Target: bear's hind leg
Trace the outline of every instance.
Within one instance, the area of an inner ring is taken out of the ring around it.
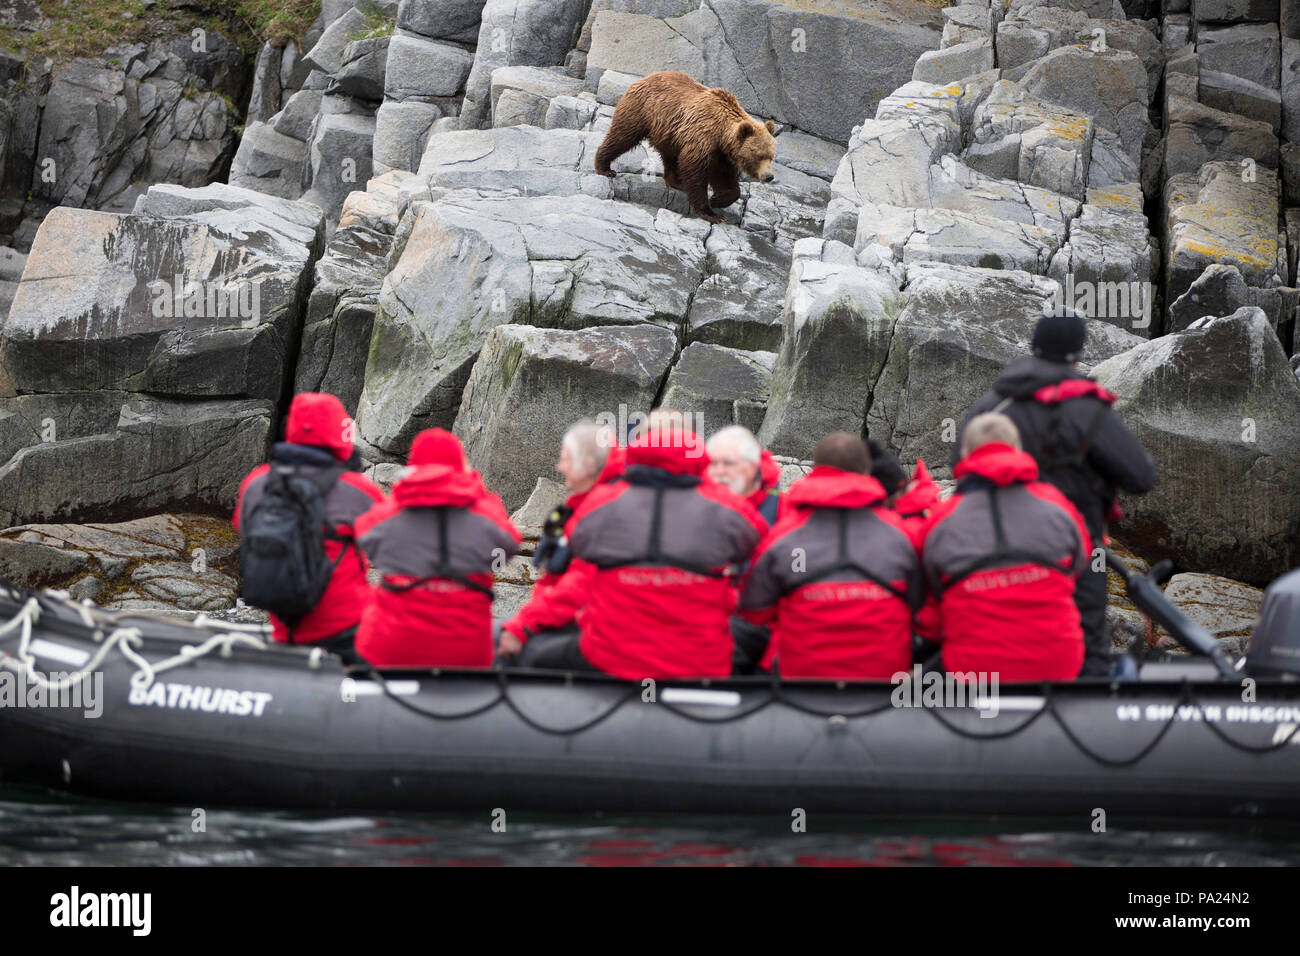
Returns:
[[[600,174],[611,177],[616,176],[611,167],[613,162],[625,153],[637,146],[649,131],[640,124],[630,119],[626,113],[621,117],[616,109],[610,128],[595,155],[594,163],[595,169]]]

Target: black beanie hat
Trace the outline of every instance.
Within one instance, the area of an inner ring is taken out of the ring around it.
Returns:
[[[1082,357],[1087,331],[1085,321],[1072,310],[1063,306],[1058,306],[1040,319],[1035,328],[1032,341],[1032,351],[1036,357],[1050,361],[1069,363],[1076,362]]]

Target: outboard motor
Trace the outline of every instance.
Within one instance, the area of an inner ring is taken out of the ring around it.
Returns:
[[[1300,676],[1300,567],[1277,579],[1266,590],[1259,621],[1246,656],[1246,669],[1250,674],[1260,676]]]

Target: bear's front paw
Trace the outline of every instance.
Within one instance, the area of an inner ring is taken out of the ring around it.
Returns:
[[[599,174],[611,178],[615,178],[616,174],[614,170],[610,169],[601,169],[597,168],[596,171]]]
[[[724,217],[710,211],[706,211],[696,210],[697,215],[709,222],[714,224],[718,224],[724,222]]]

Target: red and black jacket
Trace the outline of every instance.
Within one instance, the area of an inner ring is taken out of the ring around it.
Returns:
[[[944,666],[948,671],[997,673],[1001,681],[1073,680],[1080,671],[1085,650],[1079,612],[1073,598],[1075,583],[1090,557],[1091,539],[1082,516],[1055,486],[1037,480],[1039,471],[1032,457],[1005,444],[989,442],[958,463],[954,473],[959,480],[956,494],[935,506],[923,547],[922,563],[929,588],[939,599],[939,632]]]
[[[782,676],[852,679],[887,679],[911,666],[912,615],[921,605],[923,590],[917,548],[920,538],[886,504],[886,492],[875,478],[820,465],[790,488],[784,497],[783,516],[760,545],[745,580],[740,601],[740,613],[746,620],[770,626],[773,633],[763,665],[775,660]]]
[[[392,498],[369,511],[357,521],[358,544],[384,576],[362,621],[354,646],[360,655],[376,666],[444,666],[489,667],[493,661],[491,618],[493,567],[517,552],[520,539],[500,500],[485,488],[478,473],[447,465],[420,465],[394,485]]]
[[[574,558],[594,566],[589,603],[580,618],[582,656],[601,671],[627,679],[728,676],[732,668],[732,642],[729,621],[737,600],[731,578],[734,568],[746,560],[768,527],[748,502],[706,477],[708,458],[697,435],[660,442],[654,434],[632,441],[627,450],[627,470],[621,480],[592,489],[576,516],[570,542]]]
[[[535,583],[529,600],[501,627],[524,643],[538,632],[565,628],[573,625],[587,602],[596,568],[587,562],[570,558],[564,570],[557,573],[548,571]],[[570,496],[565,503],[571,514],[564,526],[564,537],[570,538],[576,525],[576,516],[583,503],[594,488],[619,479],[625,468],[625,449],[616,447],[610,450],[605,464],[593,489]]]

